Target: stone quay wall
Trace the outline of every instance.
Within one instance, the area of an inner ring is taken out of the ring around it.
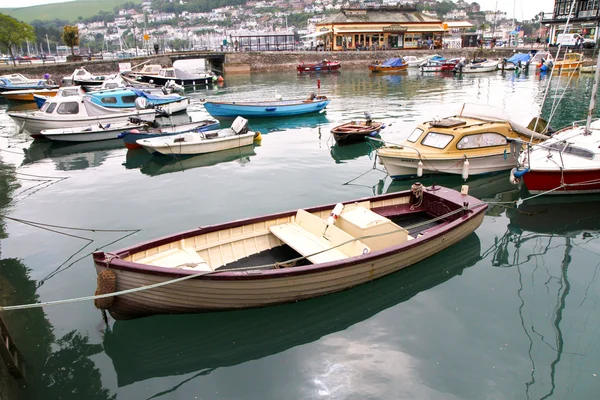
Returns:
[[[479,58],[495,59],[508,58],[516,52],[527,52],[531,50],[541,50],[537,48],[507,48],[483,49],[465,48],[466,49],[408,50],[319,52],[313,51],[278,52],[231,52],[225,53],[225,61],[222,67],[225,75],[230,74],[258,72],[265,71],[278,71],[294,69],[300,63],[316,63],[325,59],[340,61],[343,67],[364,67],[377,60],[382,61],[388,58],[412,55],[419,57],[431,54],[439,54],[447,58],[464,57],[468,59]],[[160,57],[142,57],[118,60],[102,60],[24,65],[18,65],[14,67],[10,65],[0,66],[0,75],[18,72],[33,78],[39,78],[46,73],[50,74],[53,80],[59,82],[62,77],[70,75],[75,68],[83,66],[93,74],[100,75],[112,74],[118,71],[118,62],[129,62],[133,66],[146,62],[168,66],[178,59],[178,53],[161,55]],[[594,56],[592,49],[584,51],[587,65],[596,63],[590,59]],[[557,49],[551,49],[553,55]],[[189,52],[185,55],[189,59]]]

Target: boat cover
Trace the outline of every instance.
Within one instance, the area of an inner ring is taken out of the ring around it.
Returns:
[[[154,94],[146,92],[147,91],[132,88],[131,91],[135,93],[138,97],[144,97],[149,100],[152,101],[160,101],[175,100],[179,100],[184,99],[184,97],[177,95]]]
[[[402,58],[390,58],[382,63],[382,66],[385,67],[399,67],[405,65],[405,64]]]
[[[465,117],[470,117],[492,122],[493,121],[504,121],[508,122],[513,130],[525,136],[536,139],[543,140],[548,138],[548,136],[535,132],[516,122],[507,115],[504,111],[492,106],[488,105],[465,103],[463,106],[461,112],[457,115]]]
[[[524,53],[519,53],[515,54],[506,61],[515,64],[519,63],[520,62],[529,62],[531,58],[532,57],[528,54]]]

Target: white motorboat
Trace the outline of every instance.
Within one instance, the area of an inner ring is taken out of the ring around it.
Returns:
[[[29,112],[9,112],[7,113],[16,123],[19,127],[20,131],[26,131],[33,137],[40,137],[40,131],[47,129],[51,129],[75,127],[94,125],[99,123],[105,125],[109,123],[128,122],[130,117],[134,117],[148,121],[153,121],[157,112],[153,109],[138,109],[130,111],[116,110],[109,109],[92,103],[89,98],[80,96],[71,96],[63,97],[58,95],[47,99],[39,111]]]
[[[488,61],[475,63],[471,62],[471,63],[464,64],[460,61],[455,68],[455,72],[466,73],[472,73],[491,72],[496,71],[498,67],[499,61],[495,60],[491,60],[493,61]]]
[[[189,132],[177,135],[137,140],[137,143],[143,147],[151,153],[158,153],[166,155],[188,155],[208,153],[251,145],[255,138],[260,138],[260,133],[248,130],[246,118],[237,117],[231,128],[202,132]]]
[[[417,68],[427,60],[424,58],[418,58],[415,56],[403,56],[404,61],[408,64],[409,68]]]
[[[128,122],[112,123],[108,123],[104,125],[100,123],[84,126],[67,128],[49,129],[43,130],[39,133],[44,138],[55,141],[72,142],[84,142],[117,139],[121,133],[134,129],[143,129],[148,126],[149,122],[141,120],[137,118],[130,118]]]
[[[549,61],[552,62],[554,61],[553,57],[551,53],[547,51],[537,51],[533,56],[530,61],[529,66],[530,69],[534,69],[539,68],[545,63]]]
[[[439,72],[443,71],[443,63],[439,61],[435,61],[429,60],[419,65],[421,72]]]

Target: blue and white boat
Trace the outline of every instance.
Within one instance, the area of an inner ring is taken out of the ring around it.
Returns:
[[[516,53],[512,57],[503,60],[503,64],[502,69],[506,70],[527,69],[529,68],[529,64],[531,59],[531,55],[526,53]]]
[[[169,115],[186,110],[189,104],[189,98],[175,94],[168,94],[168,95],[131,88],[132,89],[117,89],[94,92],[89,92],[87,95],[93,103],[111,109],[130,109],[136,107],[136,101],[141,103],[143,108],[159,108]]]
[[[211,130],[216,130],[219,126],[219,122],[215,120],[202,120],[204,121],[192,122],[185,124],[170,126],[162,126],[154,128],[139,129],[139,128],[128,130],[121,133],[118,137],[123,139],[125,147],[132,150],[142,148],[142,146],[137,143],[138,140],[175,135],[191,132],[203,132]]]
[[[208,101],[204,103],[204,107],[211,116],[218,118],[235,118],[239,116],[246,118],[255,118],[278,117],[291,116],[323,111],[331,101],[325,96],[317,96],[313,93],[306,99],[283,100],[249,101],[238,101],[224,102]]]
[[[0,92],[14,91],[19,90],[32,90],[51,89],[55,89],[59,87],[58,85],[49,84],[46,79],[42,79],[31,82],[15,82],[8,77],[0,77]]]

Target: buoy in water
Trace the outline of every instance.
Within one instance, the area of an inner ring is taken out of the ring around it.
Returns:
[[[217,78],[217,82],[224,82],[224,78],[223,77],[219,75]]]
[[[254,137],[254,142],[256,142],[260,143],[262,140],[262,135],[260,131],[256,131]]]

